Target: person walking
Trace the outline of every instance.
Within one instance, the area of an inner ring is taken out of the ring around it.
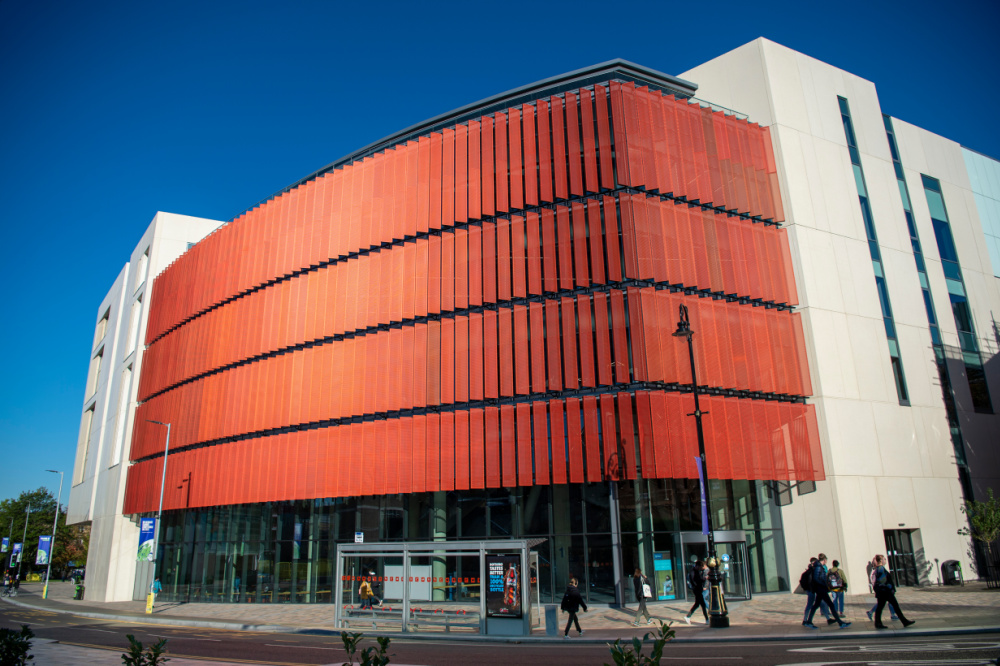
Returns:
[[[877,567],[874,560],[868,565],[869,570],[869,576],[870,590],[874,595],[875,577]],[[878,602],[876,598],[876,601],[870,609],[866,613],[869,620],[873,619],[874,614],[878,607]],[[898,620],[894,606],[889,605],[891,620]],[[885,568],[888,572],[889,568],[886,563]]]
[[[852,623],[842,620],[834,607],[829,595],[828,571],[826,566],[827,556],[821,552],[817,557],[817,561],[813,566],[812,586],[815,599],[808,618],[802,625],[812,629],[818,629],[812,622],[815,613],[823,602],[827,604],[835,621],[839,624],[840,628],[846,628]]]
[[[906,619],[894,595],[895,586],[892,574],[886,565],[886,557],[880,554],[875,556],[874,561],[875,568],[874,573],[874,589],[877,601],[877,605],[875,613],[875,629],[887,629],[881,620],[883,609],[887,603],[894,609],[896,615],[902,623],[904,628],[914,625],[915,621]]]
[[[804,610],[802,625],[804,625],[809,621],[811,610],[816,598],[813,588],[813,582],[814,568],[817,561],[817,557],[812,557],[807,568],[800,577],[800,584],[807,596],[807,603]],[[820,612],[827,621],[828,625],[834,622],[830,616],[827,604],[825,602],[820,605]]]
[[[689,625],[691,624],[690,619],[694,612],[700,607],[702,611],[707,625],[709,619],[707,595],[709,591],[708,568],[705,562],[699,559],[695,563],[694,567],[688,575],[687,585],[689,590],[691,590],[694,598],[694,603],[689,611],[684,617],[684,621]]]
[[[372,583],[370,585],[370,597],[380,608],[383,604],[383,600],[380,596],[381,590],[381,584],[374,570],[369,572]],[[368,605],[371,607],[372,603]]]
[[[372,601],[373,594],[371,584],[367,579],[363,579],[359,587],[359,595],[362,601],[360,609],[373,609],[372,605]]]
[[[578,582],[576,578],[571,578],[564,595],[561,606],[562,610],[570,614],[564,632],[564,639],[568,639],[571,626],[574,624],[578,632],[579,636],[583,636],[583,631],[580,626],[577,616],[580,608],[587,612],[587,605],[583,600],[578,588]]]
[[[834,608],[842,617],[844,614],[844,594],[848,587],[848,582],[844,571],[840,568],[840,564],[838,560],[833,560],[831,568],[828,571],[828,583],[830,590]]]
[[[646,605],[646,599],[652,598],[652,589],[648,578],[642,572],[640,568],[636,568],[633,577],[633,587],[638,606],[632,626],[639,627],[640,618],[644,615],[647,619],[647,624],[652,624],[653,620],[648,611]]]

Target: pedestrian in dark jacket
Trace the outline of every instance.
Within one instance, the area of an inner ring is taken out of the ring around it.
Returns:
[[[653,620],[647,610],[645,589],[651,590],[651,586],[648,578],[642,572],[640,568],[636,568],[633,577],[633,587],[638,606],[633,623],[634,628],[638,626],[640,619],[644,614],[647,619],[647,624],[652,624]]]
[[[578,580],[572,577],[566,591],[561,606],[562,610],[569,613],[569,618],[564,633],[564,639],[568,639],[571,626],[575,624],[576,629],[581,637],[584,633],[580,626],[577,616],[580,608],[587,613],[587,606],[583,600],[578,588]]]
[[[874,562],[875,567],[874,576],[874,589],[877,601],[877,607],[875,613],[875,629],[884,629],[888,628],[882,622],[882,612],[886,604],[889,604],[905,628],[916,622],[906,619],[894,595],[895,585],[891,574],[886,565],[885,555],[875,555]]]
[[[690,625],[690,619],[697,608],[701,607],[706,622],[707,624],[709,619],[708,604],[708,595],[710,587],[708,577],[708,568],[705,562],[699,559],[692,570],[688,575],[688,586],[691,590],[695,601],[688,613],[684,617],[684,621]]]
[[[807,596],[807,603],[805,606],[803,617],[803,625],[809,620],[811,610],[816,598],[816,596],[812,590],[812,579],[814,574],[813,570],[818,558],[812,557],[805,573],[805,578],[803,588]],[[829,625],[835,621],[830,616],[828,608],[825,603],[821,603],[820,612],[826,619]]]
[[[802,625],[814,629],[818,628],[812,622],[814,615],[822,603],[826,603],[835,621],[843,628],[850,626],[851,622],[846,622],[839,616],[829,595],[828,571],[826,566],[827,556],[821,552],[817,557],[817,562],[813,565],[812,588],[815,599],[807,619]]]

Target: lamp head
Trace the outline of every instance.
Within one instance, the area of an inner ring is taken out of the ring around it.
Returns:
[[[684,337],[689,339],[693,336],[693,332],[690,327],[690,323],[688,313],[688,308],[682,304],[679,307],[679,320],[677,323],[677,330],[672,335],[675,337]]]

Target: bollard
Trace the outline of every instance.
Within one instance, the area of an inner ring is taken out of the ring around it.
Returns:
[[[559,635],[559,625],[557,607],[553,604],[548,604],[544,606],[545,615],[546,635],[552,637]]]

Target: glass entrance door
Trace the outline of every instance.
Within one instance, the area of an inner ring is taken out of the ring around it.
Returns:
[[[716,543],[716,549],[720,560],[719,567],[722,578],[722,584],[723,592],[727,600],[748,600],[752,597],[747,566],[747,551],[745,541],[721,541]],[[707,543],[703,541],[696,541],[692,542],[685,539],[684,546],[685,574],[690,571],[695,561],[699,559],[704,560],[707,556]]]
[[[900,586],[916,586],[918,582],[916,565],[911,530],[886,530],[884,533],[889,566],[894,576],[896,584]]]

